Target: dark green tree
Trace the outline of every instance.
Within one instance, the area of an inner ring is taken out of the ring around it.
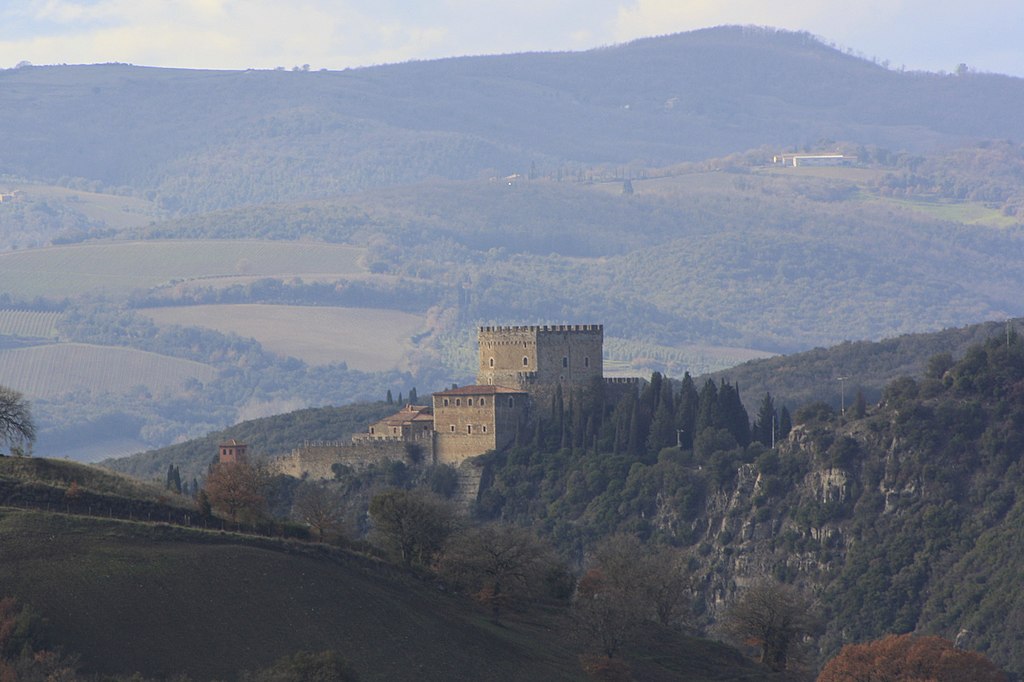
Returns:
[[[778,431],[776,435],[777,439],[787,438],[792,428],[792,417],[787,407],[784,404],[780,411]]]
[[[676,400],[676,428],[680,431],[679,438],[683,450],[692,450],[696,427],[699,396],[690,373],[686,372],[682,380],[680,391]]]
[[[716,385],[713,380],[707,379],[699,394],[697,411],[695,423],[695,432],[694,437],[706,429],[720,426],[720,421],[718,413],[718,390]]]
[[[752,439],[761,443],[768,447],[772,447],[777,436],[778,416],[770,393],[766,392],[761,404],[756,421],[753,428]]]

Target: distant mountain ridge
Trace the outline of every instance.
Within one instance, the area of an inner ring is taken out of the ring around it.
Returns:
[[[971,73],[962,76],[896,72],[825,46],[808,34],[760,28],[720,27],[576,53],[539,53],[445,59],[330,72],[244,71],[240,72],[145,68],[121,64],[17,68],[0,72],[1,173],[36,179],[74,177],[159,196],[166,209],[188,211],[332,194],[418,181],[433,176],[464,180],[486,174],[569,171],[573,164],[667,164],[704,159],[764,145],[797,148],[839,138],[915,150],[958,144],[972,138],[1023,138],[1024,122],[1014,114],[1024,106],[1024,79]]]

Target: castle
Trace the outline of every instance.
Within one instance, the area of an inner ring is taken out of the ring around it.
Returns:
[[[509,446],[530,424],[534,409],[548,407],[560,388],[564,397],[600,386],[610,400],[625,391],[638,389],[639,379],[606,379],[603,375],[603,326],[597,324],[478,327],[478,383],[433,393],[431,406],[405,405],[399,411],[371,425],[366,433],[354,435],[351,445],[307,444],[274,463],[280,473],[318,478],[332,478],[334,465],[358,466],[380,461],[412,459],[457,466],[473,457]]]

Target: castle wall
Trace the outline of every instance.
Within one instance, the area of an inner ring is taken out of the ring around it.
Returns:
[[[305,475],[314,480],[334,479],[332,465],[341,464],[357,469],[364,468],[377,463],[387,461],[404,461],[406,457],[406,443],[399,439],[394,440],[367,440],[351,444],[329,445],[309,445],[294,449],[289,455],[272,460],[268,464],[271,472],[301,478]],[[430,461],[431,453],[428,443],[424,453],[425,460]]]

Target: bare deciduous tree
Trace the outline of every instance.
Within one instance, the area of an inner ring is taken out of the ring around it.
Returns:
[[[336,490],[330,488],[324,483],[304,482],[295,497],[293,508],[294,517],[306,523],[318,534],[318,538],[322,542],[327,534],[336,532],[342,527],[344,520],[344,510],[340,493]]]
[[[634,535],[616,534],[599,544],[589,562],[589,570],[578,582],[574,605],[576,631],[589,645],[597,648],[610,658],[637,633],[644,621],[654,621],[666,625],[676,624],[687,612],[690,595],[690,580],[685,553],[666,547],[645,547]]]
[[[773,670],[778,671],[786,670],[798,656],[803,639],[815,634],[820,626],[809,599],[795,587],[763,578],[752,585],[725,611],[721,629],[739,643],[756,645],[760,651],[759,660]]]
[[[431,564],[456,526],[457,515],[452,504],[435,494],[419,490],[390,489],[378,494],[371,500],[369,511],[373,526],[371,538],[394,557],[406,566],[416,564],[427,566]]]
[[[491,524],[472,528],[453,536],[446,545],[441,562],[442,573],[471,593],[481,603],[490,606],[494,622],[500,621],[501,610],[505,607],[540,595],[547,572],[557,564],[554,551],[526,529],[502,524]]]
[[[18,391],[0,386],[0,443],[6,442],[14,448],[24,445],[30,446],[35,440],[36,434],[35,425],[31,416],[30,405]]]
[[[246,461],[218,463],[214,465],[204,484],[204,490],[212,506],[228,514],[232,522],[235,522],[240,514],[256,517],[262,512],[265,499],[263,494],[264,480],[262,473],[258,468]]]

